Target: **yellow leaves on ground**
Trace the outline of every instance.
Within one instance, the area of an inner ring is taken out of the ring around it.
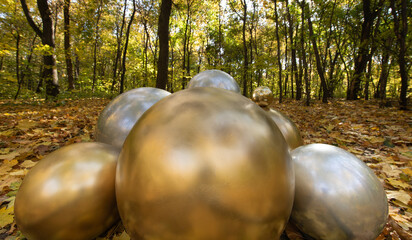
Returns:
[[[381,108],[369,102],[332,100],[329,104],[324,104],[314,101],[310,107],[305,107],[301,102],[287,100],[283,104],[274,103],[271,107],[284,113],[292,119],[298,127],[306,144],[315,143],[323,143],[335,145],[352,153],[365,162],[375,173],[384,185],[390,205],[390,216],[406,231],[412,232],[411,188],[412,180],[412,127],[410,123],[412,116],[412,112],[401,112],[394,108]],[[14,104],[0,103],[0,113],[2,117],[2,123],[0,127],[0,235],[9,234],[9,238],[20,238],[19,233],[14,227],[12,201],[24,177],[30,169],[36,165],[38,161],[51,152],[63,146],[84,141],[92,141],[95,127],[99,113],[110,100],[104,99],[67,100],[63,105],[57,106],[49,103],[35,104]],[[126,240],[130,239],[122,227],[114,227],[98,239]],[[293,235],[295,239],[304,239],[298,231],[292,230],[288,227],[287,233],[289,237]]]
[[[13,223],[14,219],[14,207],[4,207],[0,209],[0,228],[3,228],[8,225]]]
[[[17,124],[17,128],[21,130],[26,131],[31,128],[34,128],[38,123],[35,121],[30,120],[26,119],[25,120],[19,121],[18,126]]]

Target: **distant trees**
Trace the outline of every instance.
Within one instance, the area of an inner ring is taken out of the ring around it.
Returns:
[[[331,98],[366,99],[373,97],[380,99],[397,98],[402,106],[406,109],[410,92],[409,79],[411,72],[410,61],[412,36],[407,34],[410,3],[405,0],[369,0],[329,1],[297,0],[277,1],[257,0],[253,1],[235,0],[226,1],[214,0],[106,0],[92,1],[20,0],[21,6],[9,1],[0,4],[0,27],[7,30],[0,38],[0,62],[1,78],[14,82],[16,87],[34,89],[44,81],[48,96],[57,95],[60,83],[62,91],[100,92],[121,92],[135,87],[150,86],[175,91],[185,88],[191,77],[200,71],[213,68],[228,72],[237,80],[244,95],[250,96],[254,88],[261,85],[269,86],[281,102],[284,98],[305,99],[305,104],[310,104],[310,99],[316,98],[326,102]],[[34,37],[33,32],[24,30],[31,27],[41,39],[41,44]]]

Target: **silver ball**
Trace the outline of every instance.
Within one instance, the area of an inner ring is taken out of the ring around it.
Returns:
[[[189,81],[188,88],[201,87],[211,87],[220,88],[236,92],[236,93],[240,93],[240,89],[238,84],[237,83],[234,78],[227,73],[220,70],[207,70],[202,72],[201,72],[196,75]]]
[[[124,141],[132,128],[144,112],[161,99],[171,94],[165,90],[148,87],[143,87],[130,90],[118,96],[109,103],[102,112],[99,117],[96,128],[95,137],[96,141],[106,143],[114,146],[119,149],[123,146]]]
[[[272,92],[269,87],[263,86],[259,86],[253,91],[252,98],[253,101],[260,106],[263,107],[269,106],[274,101],[274,97]]]
[[[384,227],[388,216],[388,207],[387,198],[382,185],[372,170],[356,157],[350,153],[340,148],[325,144],[311,144],[297,148],[291,152],[295,170],[296,187],[294,204],[291,219],[302,231],[317,239],[339,240],[354,239],[364,240],[369,239],[376,239]]]
[[[281,131],[283,135],[291,150],[303,145],[303,141],[299,131],[297,127],[293,121],[288,117],[282,113],[273,109],[269,109],[269,110],[265,112],[270,116],[270,118],[274,121]]]

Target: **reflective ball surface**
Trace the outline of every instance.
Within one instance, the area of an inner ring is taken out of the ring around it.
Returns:
[[[15,200],[15,218],[18,228],[28,240],[58,239],[63,240],[83,240],[91,239],[102,233],[119,219],[115,196],[115,177],[117,157],[119,152],[112,146],[101,143],[79,143],[61,148],[50,154],[40,161],[28,172],[21,185]]]
[[[298,147],[303,145],[303,140],[300,134],[299,130],[293,121],[288,117],[279,111],[273,109],[269,109],[269,110],[265,112],[270,116],[270,118],[274,121],[281,131],[290,149],[292,150]]]
[[[97,142],[101,142],[109,144],[121,149],[125,139],[134,125],[145,111],[151,107],[154,103],[171,94],[165,90],[148,87],[143,87],[130,90],[118,96],[109,103],[100,114],[97,124],[95,134],[95,138]]]
[[[240,93],[240,89],[238,84],[234,78],[230,75],[227,73],[220,70],[206,70],[202,72],[201,72],[196,75],[190,80],[188,84],[188,88],[201,87],[211,87],[220,88],[232,91],[238,93]]]
[[[304,232],[316,239],[341,240],[357,239],[362,240],[369,239],[373,240],[380,234],[384,227],[388,216],[388,205],[386,195],[381,183],[372,170],[356,157],[350,153],[340,148],[325,144],[310,144],[297,148],[291,152],[296,174],[296,185],[295,200],[291,220]]]
[[[217,88],[200,87],[183,90],[173,94],[157,103],[145,113],[131,131],[126,140],[119,158],[116,180],[116,193],[120,215],[126,229],[132,239],[164,239],[195,240],[258,239],[278,239],[289,218],[293,202],[294,188],[294,173],[287,145],[280,131],[271,119],[256,104],[239,94]]]
[[[253,101],[260,106],[263,107],[269,106],[274,101],[274,97],[272,92],[269,87],[263,86],[259,86],[253,91],[252,98]]]

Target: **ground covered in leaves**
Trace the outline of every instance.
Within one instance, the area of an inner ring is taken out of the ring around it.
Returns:
[[[395,108],[380,108],[376,102],[334,100],[327,104],[315,102],[309,107],[304,106],[302,102],[290,101],[280,104],[273,104],[272,107],[286,114],[296,123],[302,134],[305,144],[314,143],[325,143],[338,146],[356,155],[375,171],[385,188],[390,206],[390,216],[383,232],[377,239],[412,239],[412,161],[412,112],[400,111]],[[25,175],[35,164],[51,152],[63,146],[79,142],[94,141],[94,130],[98,115],[110,99],[83,99],[81,100],[62,100],[58,102],[48,103],[41,101],[22,101],[0,100],[0,239],[25,239],[15,225],[13,212],[15,195]],[[108,239],[121,240],[129,239],[122,226],[118,224],[107,232],[102,234],[98,239]],[[292,226],[288,226],[282,239],[309,239]]]

